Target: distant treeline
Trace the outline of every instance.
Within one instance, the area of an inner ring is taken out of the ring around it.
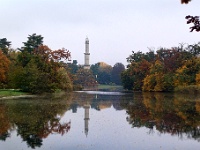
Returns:
[[[183,44],[178,47],[174,47],[169,49],[165,48],[161,48],[155,52],[152,49],[148,52],[144,53],[140,51],[136,52],[132,51],[132,55],[131,55],[126,59],[129,63],[126,70],[122,74],[122,82],[125,89],[139,91],[173,91],[177,88],[183,86],[181,87],[186,87],[192,85],[198,86],[200,83],[200,60],[199,56],[200,52],[200,42],[196,44],[184,46]]]
[[[51,50],[48,46],[43,44],[43,36],[34,34],[28,36],[27,42],[23,42],[23,46],[21,48],[15,49],[10,48],[11,44],[11,41],[9,41],[5,38],[0,39],[0,89],[19,89],[25,92],[35,93],[54,92],[58,90],[72,91],[73,90],[81,90],[82,88],[91,87],[97,86],[97,84],[121,84],[121,77],[120,79],[121,72],[125,70],[124,65],[120,63],[116,63],[113,67],[103,62],[99,62],[93,65],[91,65],[91,69],[84,69],[82,65],[78,65],[77,59],[72,61],[74,62],[70,63],[69,62],[71,59],[71,54],[68,50],[64,48],[56,50]]]

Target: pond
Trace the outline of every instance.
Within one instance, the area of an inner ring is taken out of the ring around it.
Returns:
[[[61,96],[51,96],[30,98],[4,99],[0,99],[0,150],[25,150],[29,149],[54,150],[104,150],[130,150],[134,149],[141,150],[200,150],[200,97],[189,95],[179,95],[168,93],[130,93],[112,92],[90,91],[69,93]]]

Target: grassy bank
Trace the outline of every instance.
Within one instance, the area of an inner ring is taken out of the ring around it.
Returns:
[[[123,90],[123,86],[115,85],[107,85],[99,84],[98,87],[99,90],[103,90],[114,91],[122,91]]]
[[[22,92],[19,90],[7,89],[3,90],[5,89],[1,90],[0,91],[0,99],[2,97],[15,96],[26,95],[30,93]]]

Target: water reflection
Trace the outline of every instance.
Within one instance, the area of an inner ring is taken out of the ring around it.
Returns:
[[[193,98],[189,97],[188,98],[175,95],[159,93],[154,94],[150,93],[141,95],[135,95],[134,103],[130,104],[123,104],[129,115],[126,120],[134,127],[145,127],[150,129],[150,133],[152,133],[154,129],[159,131],[162,134],[168,133],[172,135],[176,135],[182,138],[185,133],[189,139],[194,139],[200,142],[200,108],[200,101]]]
[[[78,94],[75,95],[77,96],[75,104],[72,104],[73,109],[77,110],[77,107],[82,107],[86,108],[84,103],[87,103],[88,113],[89,115],[89,107],[90,107],[99,111],[102,109],[109,108],[112,106],[117,110],[121,110],[125,109],[128,115],[127,120],[133,127],[145,127],[150,129],[148,133],[153,133],[153,130],[158,130],[161,134],[168,133],[179,136],[181,138],[183,134],[187,134],[188,138],[192,138],[200,141],[200,102],[197,96],[190,97],[183,95],[174,95],[170,93],[134,93],[133,98],[131,94],[126,95],[117,93],[116,95],[108,93],[109,94],[103,94],[97,95],[95,92],[93,96],[92,92],[86,92],[92,94],[89,95],[82,92],[81,96]]]
[[[169,94],[157,93],[121,93],[123,94],[115,93],[106,93],[106,92],[99,94],[91,92],[77,92],[57,97],[49,97],[46,99],[43,98],[31,99],[0,100],[0,140],[5,142],[12,137],[13,131],[17,132],[17,136],[21,138],[30,148],[38,148],[42,146],[45,138],[46,140],[51,135],[56,135],[66,136],[71,131],[71,127],[75,127],[77,125],[72,123],[70,119],[62,120],[63,116],[66,116],[66,112],[72,112],[72,114],[78,114],[79,109],[85,110],[82,112],[83,118],[79,121],[80,125],[78,125],[79,129],[83,125],[82,127],[87,138],[91,134],[98,133],[98,130],[89,130],[90,125],[97,126],[91,118],[91,112],[92,110],[93,120],[95,113],[101,113],[101,111],[115,109],[114,114],[112,111],[113,118],[117,119],[117,112],[126,111],[126,114],[122,115],[124,118],[126,123],[134,129],[138,129],[142,127],[149,129],[148,134],[154,134],[155,132],[159,132],[159,134],[168,134],[179,137],[181,140],[185,134],[189,140],[190,139],[200,142],[200,99],[197,95],[193,97]],[[96,117],[97,120],[106,119],[106,116],[100,116],[101,118]],[[110,122],[104,121],[104,126]],[[130,133],[124,133],[131,137]],[[118,119],[119,124],[122,120]],[[112,115],[108,113],[107,116]],[[77,136],[76,139],[78,143]],[[119,137],[115,137],[115,139]]]
[[[62,116],[69,107],[66,103],[65,101],[61,100],[54,100],[40,99],[28,100],[24,99],[26,100],[7,100],[4,102],[0,104],[0,120],[1,118],[0,127],[0,140],[6,141],[6,140],[11,134],[13,130],[17,130],[17,136],[20,136],[22,140],[26,142],[28,146],[29,147],[34,148],[43,146],[42,145],[43,139],[47,138],[50,134],[58,134],[63,135],[69,131],[70,130],[71,122],[69,121],[64,123],[60,123],[61,116]]]

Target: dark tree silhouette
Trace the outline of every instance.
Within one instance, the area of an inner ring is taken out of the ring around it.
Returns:
[[[200,25],[199,16],[191,16],[189,15],[185,17],[188,21],[187,20],[187,24],[188,24],[192,23],[193,25],[194,26],[190,27],[191,31],[189,32],[193,32],[193,30],[197,31],[198,33],[200,30]]]
[[[191,16],[189,15],[185,17],[188,21],[187,20],[187,24],[193,23],[193,26],[189,28],[191,29],[190,32],[193,32],[195,30],[197,32],[199,32],[200,30],[199,16]],[[184,4],[188,4],[191,0],[181,0],[181,3]]]
[[[181,0],[181,3],[184,4],[185,3],[186,4],[190,2],[192,0]]]
[[[1,40],[0,38],[0,48],[5,55],[9,54],[8,53],[9,45],[10,47],[11,43],[9,40],[8,42],[6,38],[2,38]]]
[[[111,81],[116,84],[119,85],[121,85],[121,73],[125,70],[125,66],[121,63],[116,63],[113,67],[111,74]]]

